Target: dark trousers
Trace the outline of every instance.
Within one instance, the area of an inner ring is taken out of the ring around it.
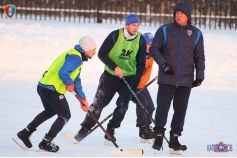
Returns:
[[[60,132],[63,127],[68,121],[70,119],[71,115],[68,103],[64,95],[60,94],[55,91],[49,90],[38,85],[37,87],[37,91],[43,104],[44,108],[44,110],[36,116],[33,120],[27,127],[30,129],[35,129],[41,124],[52,117],[56,114],[58,115],[57,119],[55,121],[52,125],[48,133],[48,135],[52,138],[56,137],[56,135]]]
[[[181,87],[183,86],[178,87],[170,85],[163,84],[159,84],[159,87],[157,95],[157,106],[155,118],[155,123],[154,132],[157,133],[164,133],[166,129],[164,127],[166,124],[169,110],[172,99],[173,101],[173,106],[174,112],[171,124],[171,129],[170,133],[176,133],[180,135],[183,130],[184,123],[185,119],[188,102],[191,90],[191,88],[189,87]]]
[[[152,99],[149,92],[147,88],[144,88],[138,95],[137,93],[138,98],[143,106],[146,108],[149,113],[149,115],[146,111],[145,113],[145,111],[137,101],[135,101],[136,105],[136,113],[137,117],[136,126],[139,127],[146,125],[146,126],[150,126],[150,125],[152,122],[149,116],[150,113],[151,118],[152,116],[152,115],[155,109]],[[138,92],[141,89],[137,89]],[[135,98],[132,100],[136,100]]]
[[[112,119],[109,121],[108,126],[115,128],[119,128],[128,108],[128,104],[130,100],[132,95],[130,91],[127,87],[123,80],[117,77],[110,74],[106,71],[104,71],[104,72],[101,76],[99,84],[93,102],[90,107],[90,110],[94,116],[95,116],[98,120],[104,107],[106,107],[110,102],[114,96],[116,92],[117,92],[119,96],[116,102],[116,108],[114,109],[114,113]],[[88,113],[84,120],[81,124],[81,126],[87,129],[91,129],[95,124],[95,123]],[[130,86],[133,82],[135,76],[131,76],[129,77],[124,77]]]

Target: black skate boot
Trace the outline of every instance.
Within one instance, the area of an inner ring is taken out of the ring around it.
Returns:
[[[109,126],[107,126],[107,128],[106,132],[110,135],[111,138],[115,143],[116,139],[114,136],[115,132],[114,133],[114,128],[113,128]],[[105,145],[112,145],[110,141],[112,141],[107,137],[106,133],[104,137],[105,139]]]
[[[175,133],[171,133],[173,134],[170,134],[170,140],[169,144],[170,152],[171,154],[182,155],[182,152],[186,150],[187,149],[186,145],[181,145],[178,140],[178,137],[179,135]]]
[[[90,130],[86,129],[87,128],[82,127],[74,137],[78,142],[82,141],[88,134]]]
[[[39,148],[46,151],[51,152],[57,152],[59,150],[59,146],[58,146],[52,142],[53,138],[50,138],[46,132],[45,138],[44,136],[43,140],[39,143]],[[39,151],[41,151],[40,149]]]
[[[161,147],[163,151],[163,145],[162,147],[163,143],[163,139],[164,135],[163,133],[158,133],[152,146],[153,149],[155,149],[154,153],[158,153],[158,151],[160,151]]]
[[[149,143],[149,144],[155,140],[152,141],[153,137],[153,133],[150,128],[150,127],[145,125],[141,127],[139,127],[139,135],[141,138],[141,142],[144,143]]]
[[[29,137],[30,137],[33,132],[37,130],[36,129],[30,130],[28,128],[24,128],[24,129],[16,134],[18,135],[12,138],[16,143],[24,149],[27,150],[27,149],[32,147],[32,144]]]
[[[150,126],[149,129],[152,135],[152,141],[153,139],[153,143],[156,137],[156,135],[152,129],[152,126]]]

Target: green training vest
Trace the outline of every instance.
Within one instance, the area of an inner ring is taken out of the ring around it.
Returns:
[[[139,49],[140,43],[140,38],[141,34],[139,31],[136,38],[130,41],[127,41],[124,36],[123,33],[123,28],[121,28],[120,30],[119,28],[119,33],[118,38],[116,42],[111,50],[108,55],[110,59],[118,65],[122,70],[124,76],[136,75],[136,56]],[[105,65],[105,70],[109,72],[110,74],[115,75],[116,75],[113,69],[112,71],[108,66]]]
[[[65,94],[67,90],[66,91],[66,86],[64,82],[60,79],[59,74],[58,74],[65,61],[67,55],[76,55],[82,58],[81,54],[78,51],[73,48],[71,49],[70,49],[66,52],[62,53],[59,57],[56,58],[49,68],[40,79],[40,83],[47,86],[47,85],[54,86],[54,87],[58,93],[63,94]],[[72,78],[73,82],[79,73],[83,64],[82,64],[78,67],[72,72],[70,74],[71,80]]]

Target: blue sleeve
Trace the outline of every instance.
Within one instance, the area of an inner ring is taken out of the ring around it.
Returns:
[[[74,81],[74,85],[75,85],[74,89],[77,95],[81,98],[86,98],[86,97],[82,89],[81,79],[80,76],[80,72]]]
[[[71,71],[72,72],[82,64],[82,62],[81,58],[75,55],[67,55],[64,64],[59,71],[59,73],[58,73],[61,80],[67,85],[71,85],[73,82],[73,81],[70,76]]]
[[[163,32],[162,25],[156,32],[151,45],[149,51],[154,60],[158,65],[162,66],[166,61],[162,56],[161,54],[161,50],[163,46],[164,39],[163,34]]]
[[[196,79],[203,79],[205,78],[204,74],[205,68],[205,61],[204,46],[204,42],[202,32],[200,35],[200,38],[198,42],[197,43],[194,53],[194,58],[196,73]]]

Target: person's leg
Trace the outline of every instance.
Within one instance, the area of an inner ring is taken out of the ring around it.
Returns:
[[[155,123],[154,132],[156,135],[155,141],[154,142],[152,146],[152,148],[156,150],[160,150],[162,148],[163,144],[163,139],[165,132],[166,128],[163,127],[165,126],[167,121],[168,113],[170,106],[172,100],[176,89],[176,87],[171,85],[159,84],[159,87],[157,95],[157,106],[155,118]]]
[[[188,106],[188,102],[191,90],[191,88],[189,87],[178,87],[175,93],[174,99],[173,100],[173,104],[174,112],[171,124],[171,129],[170,133],[175,133],[179,135],[180,137],[182,130],[183,132],[184,120],[185,122],[186,111]]]
[[[60,132],[63,127],[68,121],[70,119],[71,115],[68,103],[64,95],[60,94],[55,91],[52,91],[44,88],[40,88],[39,87],[40,91],[42,102],[44,102],[44,106],[46,110],[33,120],[31,124],[32,124],[36,125],[50,118],[54,115],[57,114],[58,116],[54,123],[52,125],[48,133],[48,136],[52,138],[56,137],[56,135]]]
[[[132,94],[130,90],[129,90],[127,86],[122,79],[118,79],[117,81],[117,85],[120,87],[117,90],[119,96],[116,102],[117,107],[115,108],[114,113],[114,114],[111,120],[109,121],[108,126],[110,126],[114,128],[119,128],[128,108],[129,101],[131,100]],[[131,85],[132,85],[134,78],[135,77],[124,77],[128,84]]]
[[[141,139],[142,137],[141,142],[145,143],[146,142],[150,143],[151,139],[154,138],[154,134],[152,131],[150,126],[151,122],[150,115],[152,118],[152,114],[154,110],[154,107],[153,102],[150,102],[151,98],[149,93],[147,89],[148,88],[144,88],[138,95],[140,101],[142,105],[141,105],[137,102],[136,101],[136,106],[137,122],[136,126],[139,127],[139,136]],[[144,107],[145,109],[142,108]],[[152,107],[153,105],[153,109]]]
[[[46,108],[50,108],[54,113],[58,115],[58,116],[52,125],[50,129],[43,139],[39,144],[39,148],[45,150],[52,152],[56,152],[59,150],[59,146],[55,145],[52,141],[62,129],[64,126],[69,120],[71,116],[71,115],[68,103],[64,95],[57,93],[59,92],[49,90],[44,88],[40,90],[42,98],[51,106]]]
[[[137,101],[135,101],[136,105],[136,112],[137,118],[136,123],[136,127],[142,127],[142,126],[146,125],[147,120],[146,116],[146,112],[145,111]],[[143,106],[143,107],[147,109],[147,100],[144,94],[144,91],[145,89],[137,95],[139,100]]]
[[[163,127],[165,126],[167,121],[168,113],[170,106],[172,100],[175,92],[176,88],[175,86],[163,84],[159,84],[159,87],[157,95],[157,106],[155,118],[155,122],[154,133],[164,133],[166,129],[166,128]]]
[[[143,95],[145,96],[147,104],[147,108],[146,106],[148,113],[144,111],[146,115],[146,125],[149,126],[150,126],[150,125],[152,122],[151,117],[150,119],[150,115],[152,118],[153,114],[153,113],[155,109],[153,101],[147,88],[146,87],[143,91]]]
[[[118,88],[117,87],[117,91],[119,95],[119,96],[116,102],[117,107],[115,108],[114,113],[112,118],[107,125],[107,129],[106,130],[107,132],[113,140],[114,141],[116,141],[116,139],[114,135],[115,134],[114,130],[115,128],[119,128],[123,119],[124,119],[126,112],[128,108],[129,100],[130,102],[132,94],[131,92],[126,85],[122,79],[118,79],[117,77],[117,82],[113,82],[117,84]],[[133,82],[133,78],[131,77],[124,77],[130,86]],[[109,140],[106,134],[104,137],[107,140]]]
[[[28,125],[27,127],[29,130],[34,129],[35,129],[44,122],[54,116],[55,114],[54,110],[52,108],[48,102],[48,98],[50,98],[54,93],[58,93],[57,92],[49,90],[40,86],[37,86],[37,91],[39,95],[44,108],[44,111],[43,111],[36,116]],[[47,98],[46,99],[45,96],[47,97]]]
[[[117,82],[118,79],[114,76],[110,75],[109,73],[105,71],[102,75],[100,79],[99,85],[92,104],[91,103],[90,109],[91,113],[98,119],[99,119],[101,113],[104,107],[108,105],[112,99],[116,92],[119,86]],[[88,130],[89,130],[96,124],[89,114],[87,114],[84,120],[81,124],[81,126]]]

